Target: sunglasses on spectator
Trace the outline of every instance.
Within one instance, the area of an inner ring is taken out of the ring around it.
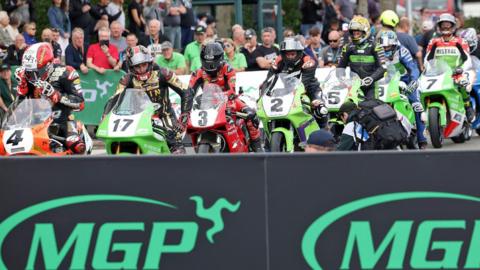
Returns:
[[[329,40],[328,39],[329,43],[333,43],[338,42],[338,38],[337,40]]]
[[[232,47],[232,45],[228,43],[227,43],[223,45],[225,46],[223,47],[227,48]]]

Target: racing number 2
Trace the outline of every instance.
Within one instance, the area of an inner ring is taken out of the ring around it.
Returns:
[[[12,146],[16,146],[21,142],[23,141],[23,136],[22,138],[23,132],[23,130],[15,130],[13,134],[9,137],[6,143],[7,144],[12,144]]]
[[[123,118],[123,119],[118,119],[114,121],[113,120],[114,125],[113,132],[117,132],[117,131],[120,126],[120,124],[121,120],[123,120],[124,124],[122,128],[121,129],[122,132],[126,130],[134,121],[131,119]]]
[[[283,100],[279,98],[276,98],[271,100],[272,104],[271,111],[274,112],[281,112],[282,110]]]

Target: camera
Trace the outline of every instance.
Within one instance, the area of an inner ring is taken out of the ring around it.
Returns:
[[[108,48],[109,44],[109,40],[101,40],[99,41],[100,45],[101,46],[106,45]]]

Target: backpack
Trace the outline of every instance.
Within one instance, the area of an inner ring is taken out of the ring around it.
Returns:
[[[408,134],[397,117],[396,111],[389,105],[377,99],[371,99],[360,102],[358,106],[359,108],[353,119],[365,128],[369,135],[369,142],[364,145],[369,150],[390,149],[394,149],[398,146],[406,142],[408,138]]]

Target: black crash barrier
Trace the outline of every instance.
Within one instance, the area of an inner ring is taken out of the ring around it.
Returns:
[[[386,153],[307,155],[241,155],[162,157],[99,157],[62,159],[44,158],[14,158],[0,159],[0,269],[270,269],[480,269],[480,182],[475,169],[480,160],[480,152],[420,152]]]

